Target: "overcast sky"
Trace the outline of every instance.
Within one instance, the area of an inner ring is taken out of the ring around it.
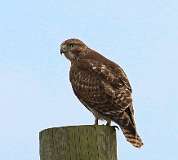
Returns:
[[[93,124],[94,120],[93,116],[80,103],[73,93],[68,79],[69,63],[64,57],[58,54],[59,45],[63,40],[74,37],[83,40],[89,47],[98,51],[107,57],[119,64],[126,72],[132,85],[137,127],[145,145],[142,149],[135,149],[127,142],[120,131],[117,131],[118,148],[118,156],[120,160],[178,160],[178,154],[178,70],[178,0],[151,0],[147,1],[139,0],[130,1],[110,0],[90,0],[86,1],[82,0],[32,0],[28,1],[20,0],[7,1],[1,1],[0,8],[0,127],[0,151],[1,159],[14,160],[32,160],[39,159],[38,132],[43,129],[50,127],[59,126]]]

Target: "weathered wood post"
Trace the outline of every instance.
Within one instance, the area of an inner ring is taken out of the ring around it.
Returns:
[[[40,132],[39,138],[40,140],[40,160],[117,160],[117,154],[116,133],[115,128],[110,126],[98,125],[100,126],[92,125],[86,125],[84,126],[76,126],[66,127],[52,128],[46,129]]]

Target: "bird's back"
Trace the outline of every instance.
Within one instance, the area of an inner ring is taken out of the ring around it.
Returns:
[[[101,76],[101,74],[87,68],[85,63],[79,64],[81,62],[77,61],[71,64],[70,75],[70,80],[75,94],[84,105],[95,115],[99,115],[99,118],[104,119],[110,119],[119,125],[123,132],[127,140],[131,143],[136,147],[141,147],[143,144],[139,136],[136,131],[136,128],[134,118],[133,108],[131,94],[132,90],[129,82],[126,75],[120,66],[119,66],[98,53],[90,49],[88,49],[87,51],[89,54],[82,58],[85,60],[97,63],[102,64],[101,66],[106,66],[109,72],[111,72],[107,74],[113,76],[118,77],[117,82],[111,82],[107,76],[105,77]]]

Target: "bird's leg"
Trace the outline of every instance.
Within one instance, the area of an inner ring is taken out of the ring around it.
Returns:
[[[111,120],[107,120],[106,126],[111,126]]]
[[[94,125],[98,125],[98,119],[99,118],[95,117],[95,121]]]

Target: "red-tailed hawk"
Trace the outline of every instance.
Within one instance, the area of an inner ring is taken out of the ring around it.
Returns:
[[[132,90],[130,84],[126,75],[120,66],[106,58],[100,54],[93,50],[87,47],[83,42],[78,39],[68,39],[61,44],[60,52],[64,54],[67,59],[71,62],[70,75],[70,81],[72,85],[73,90],[75,94],[81,102],[88,110],[92,112],[95,117],[95,125],[98,125],[98,119],[103,119],[107,121],[107,125],[110,125],[112,120],[113,121],[118,124],[126,138],[133,146],[140,148],[143,144],[141,139],[137,133],[136,128],[134,117],[134,113],[131,94]]]

